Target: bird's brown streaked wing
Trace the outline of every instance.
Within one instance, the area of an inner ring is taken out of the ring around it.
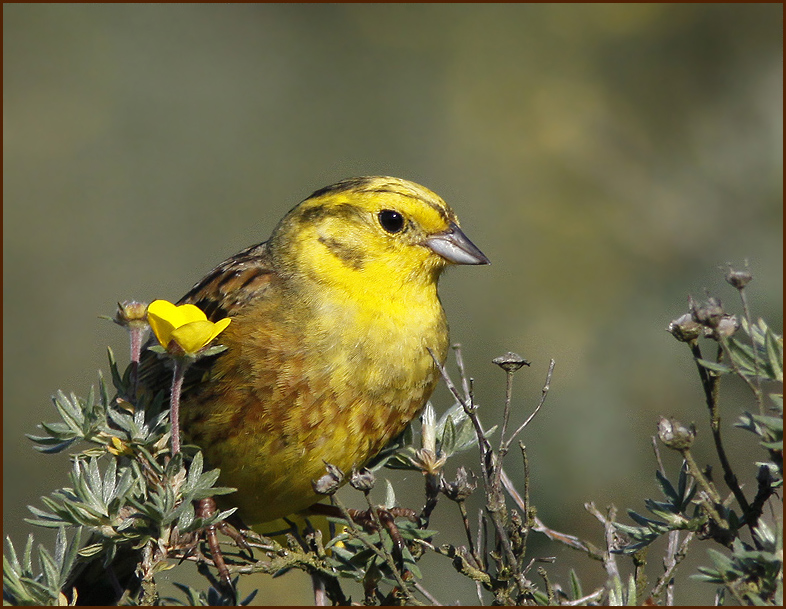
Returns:
[[[274,275],[266,242],[245,249],[218,265],[194,286],[177,304],[194,304],[204,312],[209,320],[215,322],[226,317],[231,317],[239,312],[243,307],[264,297]],[[158,355],[146,348],[156,343],[152,336],[143,349],[140,360],[138,379],[140,383],[154,395],[162,390],[167,390],[171,384],[172,371]],[[222,357],[220,353],[214,356],[201,358],[190,367],[185,379],[183,389],[184,396],[193,387],[205,378],[216,359]]]
[[[268,253],[267,242],[245,249],[217,266],[193,287],[177,304],[191,303],[200,308],[211,321],[215,322],[223,318],[232,316],[249,303],[263,297],[273,275]]]

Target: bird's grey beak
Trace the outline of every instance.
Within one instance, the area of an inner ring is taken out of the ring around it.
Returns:
[[[425,245],[450,262],[457,264],[478,265],[490,264],[490,260],[478,249],[460,229],[455,223],[451,223],[449,230],[443,233],[435,235],[426,240]]]

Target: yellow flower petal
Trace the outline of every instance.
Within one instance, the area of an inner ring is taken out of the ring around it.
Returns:
[[[231,321],[231,318],[224,318],[215,323],[215,327],[211,341],[217,337],[220,333],[224,331]]]
[[[130,446],[116,436],[112,436],[110,444],[107,445],[107,450],[111,453],[118,456],[123,455],[129,455],[134,454]]]
[[[157,317],[168,318],[172,316],[174,311],[177,307],[169,301],[158,299],[151,302],[148,306],[148,314],[152,314]]]
[[[191,304],[177,306],[165,300],[156,300],[148,306],[148,322],[160,344],[166,348],[172,339],[172,332],[177,328],[185,324],[197,321],[206,321],[206,316],[199,308]]]
[[[156,338],[161,345],[165,347],[168,345],[171,340],[171,333],[174,328],[171,323],[163,319],[150,315],[148,319],[148,322]]]
[[[157,300],[148,305],[148,313],[167,320],[176,328],[190,322],[206,320],[206,316],[203,311],[193,304],[175,305],[165,300]]]
[[[215,324],[206,320],[195,321],[179,327],[172,331],[171,337],[183,350],[186,354],[193,355],[205,347],[213,340],[224,330],[231,320],[226,318]]]
[[[183,350],[186,354],[194,354],[205,346],[210,340],[214,326],[212,322],[206,321],[195,321],[181,326],[172,331],[172,338]]]

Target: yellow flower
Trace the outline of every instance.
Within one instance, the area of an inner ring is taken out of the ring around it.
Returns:
[[[116,436],[112,436],[110,443],[107,447],[107,450],[111,453],[118,456],[122,455],[129,456],[133,455],[133,451],[129,445]]]
[[[227,317],[215,323],[208,321],[204,312],[194,305],[188,304],[177,306],[165,300],[156,300],[149,305],[147,314],[149,324],[160,344],[169,351],[172,341],[187,355],[194,355],[203,349],[221,333],[229,324],[231,320]]]

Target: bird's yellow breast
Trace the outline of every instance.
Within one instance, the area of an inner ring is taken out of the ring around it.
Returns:
[[[361,466],[404,429],[426,402],[438,377],[429,349],[443,359],[447,348],[447,324],[434,288],[413,298],[407,289],[386,296],[372,289],[358,294],[322,289],[322,299],[298,298],[296,290],[283,290],[235,318],[221,339],[233,356],[219,358],[210,380],[185,405],[183,428],[189,431],[189,440],[202,447],[211,466],[222,469],[221,484],[241,489],[228,498],[248,523],[265,522],[305,508],[319,500],[310,483],[324,474],[325,460],[346,471]]]

